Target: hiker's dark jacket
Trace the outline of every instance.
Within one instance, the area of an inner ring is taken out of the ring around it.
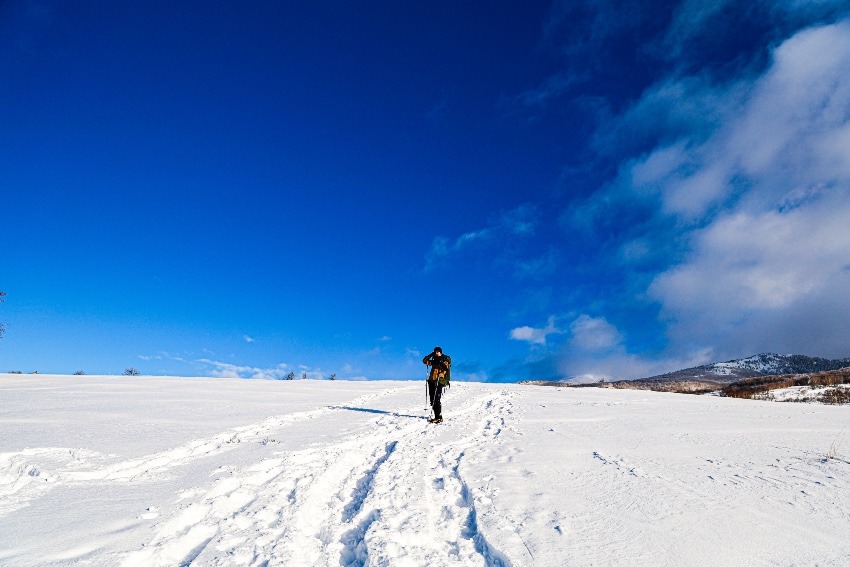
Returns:
[[[448,385],[450,381],[451,357],[444,353],[440,356],[435,356],[437,355],[433,352],[423,358],[423,363],[430,366],[431,370],[429,376],[429,380],[435,380],[444,386]]]

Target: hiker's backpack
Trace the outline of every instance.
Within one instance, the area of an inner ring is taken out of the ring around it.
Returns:
[[[439,384],[445,387],[449,387],[450,385],[451,358],[450,356],[443,354],[442,358],[444,361],[445,370],[438,373],[438,378]]]

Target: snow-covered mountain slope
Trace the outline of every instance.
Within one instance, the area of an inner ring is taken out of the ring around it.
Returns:
[[[640,381],[667,381],[700,380],[726,384],[734,382],[742,378],[767,375],[808,373],[839,369],[850,366],[850,358],[832,360],[801,355],[781,355],[770,353],[766,353],[746,358],[700,366],[642,379]]]
[[[455,383],[444,399],[445,424],[428,425],[423,382],[336,382],[0,375],[0,564],[7,566],[60,565],[530,565],[845,565],[850,552],[850,441],[845,434],[848,408],[775,403],[637,391]]]

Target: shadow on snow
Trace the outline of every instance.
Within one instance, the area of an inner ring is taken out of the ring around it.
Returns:
[[[376,414],[389,415],[396,417],[400,417],[418,419],[427,419],[427,416],[417,415],[403,414],[396,412],[376,409],[346,406],[328,406],[329,409],[338,409],[363,412]]]

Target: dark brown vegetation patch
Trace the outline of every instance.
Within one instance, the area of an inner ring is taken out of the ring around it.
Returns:
[[[751,399],[772,390],[800,386],[823,387],[850,384],[850,367],[837,370],[819,372],[808,374],[791,374],[755,377],[743,379],[724,387],[721,391],[722,396]],[[832,388],[827,390],[819,397],[818,401],[831,404],[842,404],[850,402],[850,390]]]

